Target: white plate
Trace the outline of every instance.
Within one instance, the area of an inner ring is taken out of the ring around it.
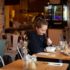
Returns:
[[[49,52],[55,52],[56,48],[57,47],[46,47],[46,51]]]
[[[48,62],[48,65],[57,66],[62,66],[63,64],[64,63],[60,63]]]

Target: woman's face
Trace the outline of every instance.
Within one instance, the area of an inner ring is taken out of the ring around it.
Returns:
[[[46,25],[41,25],[41,27],[39,28],[36,27],[37,34],[42,35],[46,34],[46,33],[48,26]]]

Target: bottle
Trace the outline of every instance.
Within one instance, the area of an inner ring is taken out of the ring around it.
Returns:
[[[23,41],[24,47],[26,47],[27,49],[28,43],[28,38],[26,34],[25,33],[23,37],[24,39],[24,43]]]
[[[64,46],[65,48],[64,43],[64,38],[62,34],[61,33],[59,43],[61,50],[64,50]]]
[[[37,59],[35,55],[31,56],[30,57],[31,61],[29,65],[29,70],[36,70],[36,65]]]
[[[30,64],[29,65],[29,70],[36,70],[36,63],[32,60]]]

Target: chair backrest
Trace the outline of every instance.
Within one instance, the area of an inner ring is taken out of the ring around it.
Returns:
[[[4,54],[5,49],[6,45],[6,40],[0,39],[0,56],[3,56]]]
[[[15,50],[16,52],[18,44],[18,39],[19,35],[17,34],[13,34],[13,50]]]

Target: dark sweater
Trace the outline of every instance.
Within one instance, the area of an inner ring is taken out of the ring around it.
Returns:
[[[37,32],[29,32],[28,37],[29,43],[28,44],[29,54],[35,54],[33,53],[43,52],[46,46],[45,40],[46,42],[45,35],[39,35],[35,33]]]

